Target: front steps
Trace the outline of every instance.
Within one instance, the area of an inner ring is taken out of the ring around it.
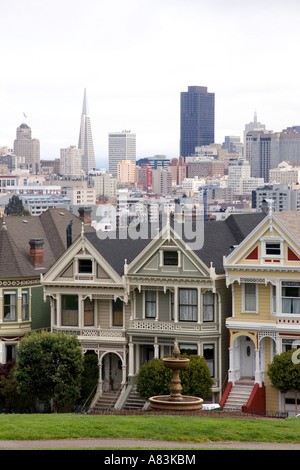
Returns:
[[[142,409],[144,406],[146,402],[143,398],[142,399],[137,391],[136,385],[133,385],[132,389],[129,394],[127,399],[122,409],[127,410],[138,409]]]
[[[135,385],[129,385],[123,394],[119,391],[109,391],[103,392],[101,396],[99,396],[89,409],[89,414],[95,414],[100,413],[104,411],[123,410],[130,410],[143,409],[146,401],[140,397],[138,393]]]
[[[231,389],[223,408],[224,411],[242,411],[242,406],[247,404],[250,396],[253,389],[253,384],[249,382],[250,383],[237,383],[231,387]]]
[[[106,391],[108,392],[103,392],[103,394],[98,398],[96,402],[92,407],[89,412],[91,414],[96,414],[105,411],[109,411],[114,409],[114,406],[119,396],[119,392],[111,391]]]

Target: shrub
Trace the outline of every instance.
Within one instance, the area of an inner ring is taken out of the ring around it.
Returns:
[[[142,397],[148,400],[151,396],[160,395],[170,395],[170,386],[172,375],[172,371],[164,366],[162,359],[155,358],[145,363],[141,368],[138,375],[137,386],[137,390]],[[188,357],[190,360],[189,366],[185,369],[181,370],[180,375],[183,395],[197,396],[205,400],[210,395],[213,382],[210,376],[210,371],[204,358],[196,355],[183,355],[179,357]]]
[[[271,381],[272,385],[283,393],[285,393],[290,390],[300,391],[300,364],[295,364],[292,359],[292,356],[296,349],[293,349],[274,356],[273,362],[269,365],[267,373]]]

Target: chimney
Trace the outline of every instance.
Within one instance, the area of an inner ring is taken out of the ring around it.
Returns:
[[[91,225],[92,220],[91,215],[92,210],[91,207],[81,207],[78,209],[79,215],[79,217],[84,224]]]
[[[30,239],[29,243],[30,245],[30,255],[33,261],[34,265],[39,265],[43,264],[44,254],[44,239]]]

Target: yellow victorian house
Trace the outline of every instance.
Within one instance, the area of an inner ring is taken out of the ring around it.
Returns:
[[[266,372],[275,355],[295,346],[300,337],[300,212],[286,212],[274,213],[270,212],[250,234],[223,259],[227,285],[232,290],[232,316],[227,318],[226,325],[229,331],[229,361],[228,384],[220,403],[223,408],[238,408],[245,412],[264,413],[281,413],[294,415],[300,412],[300,392],[291,391],[282,395],[270,382]]]

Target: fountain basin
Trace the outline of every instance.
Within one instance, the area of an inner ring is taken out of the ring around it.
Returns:
[[[188,358],[182,358],[166,357],[168,358],[163,358],[162,360],[165,366],[166,367],[175,370],[183,369],[187,367],[190,361]]]
[[[151,409],[163,410],[182,411],[189,411],[198,410],[202,409],[203,403],[203,399],[198,397],[183,395],[179,400],[175,400],[169,395],[160,395],[154,396],[149,398],[150,406]]]

